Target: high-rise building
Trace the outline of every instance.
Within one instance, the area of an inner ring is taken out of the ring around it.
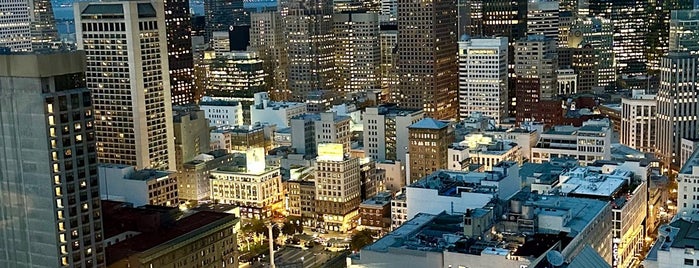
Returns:
[[[543,35],[558,41],[560,20],[559,15],[559,2],[556,0],[533,0],[528,2],[527,7],[527,34],[534,34]]]
[[[671,13],[671,19],[669,25],[669,51],[687,51],[691,53],[699,53],[699,10],[673,10]]]
[[[250,18],[248,13],[244,9],[243,0],[205,0],[204,3],[205,23],[206,41],[208,42],[212,37],[212,33],[218,31],[228,31],[230,26],[250,25]]]
[[[406,168],[408,172],[407,181],[407,185],[424,177],[438,170],[448,168],[448,145],[452,143],[454,139],[454,134],[451,126],[447,123],[430,118],[424,118],[408,127],[409,137],[407,164]]]
[[[656,142],[657,154],[664,166],[677,170],[683,163],[679,163],[682,138],[691,139],[699,139],[699,103],[697,99],[699,95],[699,55],[693,55],[688,52],[671,52],[661,59],[660,85],[657,96],[657,113]]]
[[[173,109],[174,116],[173,120],[174,130],[177,171],[181,171],[183,167],[184,163],[191,161],[197,156],[209,151],[210,143],[210,135],[209,124],[204,111],[199,109],[195,106],[175,106]]]
[[[363,135],[365,155],[377,161],[383,161],[387,160],[398,161],[405,163],[408,150],[408,127],[420,120],[424,117],[424,112],[420,110],[402,109],[393,104],[386,104],[376,107],[367,107],[363,115],[364,132]]]
[[[558,68],[557,48],[553,39],[540,35],[531,35],[517,42],[515,54],[515,73],[517,77],[516,106],[516,114],[517,122],[521,122],[533,120],[534,116],[534,112],[541,101],[550,99],[556,95],[558,87],[556,72]]]
[[[681,13],[688,12],[693,8],[693,0],[668,0],[664,1],[649,1],[648,11],[648,15],[647,19],[649,23],[647,37],[649,49],[648,54],[648,61],[649,69],[655,71],[659,71],[660,58],[668,53],[669,49],[669,31],[671,27],[671,13],[678,11]]]
[[[380,55],[380,72],[381,88],[387,100],[393,101],[397,99],[392,96],[398,84],[398,79],[396,65],[397,59],[396,46],[397,48],[398,36],[397,25],[383,24],[380,27],[379,37]]]
[[[165,0],[164,2],[168,60],[172,100],[173,104],[180,105],[195,102],[194,93],[194,76],[193,57],[191,37],[192,28],[191,23],[191,18],[189,10],[189,0]]]
[[[499,123],[508,117],[507,105],[508,99],[508,41],[506,37],[500,37],[487,39],[471,38],[463,36],[459,42],[459,117],[462,121],[476,111],[493,119]]]
[[[612,85],[616,82],[616,77],[613,44],[614,44],[614,35],[613,26],[611,20],[601,17],[580,17],[573,22],[569,31],[567,47],[573,49],[573,59],[572,66],[581,77],[586,76],[590,74],[589,68],[594,66],[596,70],[595,77],[592,86],[605,87]],[[583,50],[587,49],[593,49],[594,55]],[[593,56],[595,58],[592,62],[590,61]],[[579,59],[574,59],[578,55]],[[584,88],[588,87],[580,85]]]
[[[654,94],[644,94],[635,90],[630,98],[622,98],[621,105],[621,120],[620,143],[640,151],[648,153],[655,153],[656,129],[656,118],[657,102]]]
[[[331,143],[329,144],[319,144],[318,149],[318,156],[315,164],[316,202],[316,211],[323,220],[322,227],[328,230],[344,232],[352,229],[358,225],[358,209],[361,202],[360,191],[360,163],[359,158],[345,156],[343,152],[343,145]]]
[[[256,50],[264,64],[265,73],[269,74],[267,83],[272,100],[281,101],[289,99],[288,82],[288,55],[284,30],[284,26],[282,18],[279,12],[271,11],[266,12],[251,13],[250,44],[251,49]]]
[[[587,11],[581,11],[581,15],[587,15],[586,12],[592,16],[610,19],[613,25],[614,37],[613,49],[615,57],[617,74],[624,75],[640,75],[645,73],[647,65],[646,50],[647,43],[646,36],[648,29],[648,19],[647,14],[649,1],[641,0],[618,0],[614,1],[606,0],[590,0],[582,2]]]
[[[336,80],[335,85],[338,91],[346,94],[375,91],[380,89],[380,73],[381,53],[378,14],[363,11],[355,12],[350,11],[346,12],[333,14],[335,39],[336,40],[335,51]]]
[[[94,114],[92,108],[92,98],[84,82],[85,63],[84,52],[64,52],[51,54],[0,55],[0,85],[2,89],[0,103],[0,161],[3,167],[0,171],[0,190],[2,203],[0,220],[3,224],[0,241],[4,245],[0,251],[0,267],[102,267],[105,261],[96,152]]]
[[[232,97],[252,102],[255,93],[267,91],[266,77],[268,76],[263,67],[263,62],[256,52],[227,52],[213,60],[209,68],[207,95],[218,97]]]
[[[396,0],[381,0],[380,3],[380,12],[379,19],[382,24],[388,23],[391,24],[395,24],[397,20],[397,16],[398,11],[397,7],[398,5],[398,1]]]
[[[58,35],[55,23],[52,5],[50,0],[8,0],[0,4],[0,36],[0,47],[6,47],[13,51],[23,51],[42,50],[49,49],[52,43],[58,40]]]
[[[398,90],[401,94],[400,105],[406,108],[417,109],[423,109],[429,116],[440,119],[451,119],[457,116],[458,67],[457,60],[458,47],[457,42],[456,0],[440,0],[429,3],[423,2],[417,4],[410,0],[398,0],[398,60],[397,64],[400,80]]]
[[[292,132],[292,148],[296,149],[296,153],[308,155],[317,155],[317,144],[326,143],[335,143],[343,145],[344,153],[349,154],[350,150],[350,142],[351,136],[350,125],[351,117],[338,115],[334,112],[325,112],[318,114],[306,114],[298,116],[290,120]]]
[[[78,49],[85,50],[87,59],[86,81],[94,100],[98,160],[102,163],[131,165],[139,169],[145,168],[175,170],[175,163],[172,107],[167,52],[165,16],[162,3],[147,1],[123,1],[121,2],[82,2],[75,5],[76,34]]]
[[[333,33],[333,0],[289,0],[288,5],[288,14],[285,18],[286,32],[289,64],[288,68],[288,88],[291,93],[291,101],[304,101],[309,92],[320,90],[321,91],[334,90],[334,78],[335,74],[334,49],[335,40]]]

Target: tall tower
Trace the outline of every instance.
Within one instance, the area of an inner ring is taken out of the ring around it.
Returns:
[[[125,164],[135,166],[139,169],[147,168],[175,170],[175,161],[171,95],[167,52],[165,19],[162,3],[139,0],[139,1],[97,2],[80,2],[75,9],[76,31],[78,49],[85,50],[87,57],[87,68],[86,81],[95,102],[95,120],[99,161],[103,163]]]
[[[405,108],[418,109],[423,109],[428,116],[440,119],[446,119],[455,118],[457,114],[458,69],[457,58],[458,47],[457,42],[456,0],[438,0],[430,2],[417,2],[410,0],[398,0],[398,67],[400,83],[398,87],[401,97],[399,104]]]
[[[508,117],[507,105],[508,97],[508,41],[506,37],[500,37],[489,39],[471,39],[464,35],[459,42],[459,118],[463,120],[475,112],[479,112],[494,119],[498,123]]]
[[[251,13],[250,43],[250,47],[258,52],[260,57],[264,63],[265,73],[269,74],[269,78],[268,82],[269,90],[272,99],[277,101],[289,99],[288,82],[288,57],[283,20],[279,12],[273,11]]]
[[[380,89],[380,72],[381,54],[378,13],[364,12],[349,12],[338,13],[333,15],[334,23],[334,29],[336,41],[335,58],[337,78],[336,85],[338,91],[345,93],[354,93],[371,91]]]
[[[673,10],[671,13],[671,19],[669,25],[669,51],[686,51],[692,53],[699,53],[699,10]]]
[[[533,0],[528,2],[527,15],[527,34],[537,34],[546,36],[555,40],[558,42],[559,28],[560,24],[559,9],[559,2],[556,0]]]
[[[191,18],[189,10],[189,0],[165,0],[164,2],[167,43],[167,48],[172,100],[173,104],[180,105],[195,102],[194,93],[194,75],[193,58],[191,38]]]
[[[205,0],[204,2],[206,42],[208,42],[212,37],[214,32],[219,31],[223,31],[227,32],[231,26],[249,25],[250,18],[248,13],[244,11],[243,0]]]
[[[58,40],[51,0],[9,0],[0,3],[0,35],[0,47],[7,47],[14,51],[21,51],[44,50],[50,48],[51,43]]]
[[[684,163],[680,163],[681,139],[699,139],[699,99],[699,77],[698,72],[699,56],[684,52],[671,52],[665,57],[661,58],[660,86],[657,96],[657,109],[656,146],[660,159],[664,166],[677,169]]]
[[[0,159],[0,221],[2,225],[0,232],[0,267],[103,267],[105,261],[97,167],[94,117],[90,93],[84,83],[85,63],[83,52],[65,52],[50,54],[0,55]]]
[[[358,212],[358,208],[361,202],[361,188],[360,165],[359,158],[343,156],[343,145],[330,143],[331,144],[319,144],[318,147],[319,154],[315,163],[316,177],[316,196],[315,201],[316,207],[316,211],[324,220],[325,229],[335,231],[345,232],[356,227],[356,221],[359,216]]]
[[[288,5],[288,14],[285,18],[289,65],[288,74],[288,87],[291,93],[291,101],[304,101],[308,93],[319,90],[324,91],[334,90],[334,77],[335,73],[334,50],[335,41],[333,31],[333,0],[289,0]]]
[[[551,99],[557,92],[558,86],[556,72],[558,68],[558,63],[557,48],[553,39],[540,35],[531,35],[526,38],[517,42],[515,54],[515,67],[517,83],[516,82],[517,93],[516,118],[518,123],[532,120],[541,100]]]

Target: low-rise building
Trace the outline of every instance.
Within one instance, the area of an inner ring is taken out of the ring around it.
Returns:
[[[464,140],[454,144],[449,149],[449,162],[455,161],[454,167],[461,166],[463,171],[468,164],[478,164],[483,165],[485,170],[491,170],[494,165],[504,161],[512,161],[521,164],[523,159],[523,154],[520,146],[512,141],[497,139],[493,136],[485,134],[471,134],[464,137]]]
[[[389,230],[391,223],[391,202],[392,196],[391,192],[382,192],[369,199],[362,202],[359,207],[360,221],[360,227],[377,231],[384,232]]]
[[[148,205],[169,206],[178,206],[179,204],[177,181],[175,173],[171,172],[148,169],[138,170],[133,166],[112,164],[106,164],[98,166],[98,172],[100,180],[100,192],[102,199],[133,203],[136,206]]]
[[[243,107],[239,101],[220,99],[216,99],[209,97],[204,97],[199,104],[201,109],[205,112],[205,116],[209,121],[209,126],[213,127],[234,126],[238,126],[243,125],[244,120],[243,115]]]
[[[407,215],[408,215],[407,208],[407,199],[405,193],[401,192],[396,195],[391,201],[391,230],[394,230],[398,228],[402,225],[408,220]]]
[[[659,227],[658,236],[654,244],[642,262],[642,266],[648,268],[665,268],[688,267],[694,267],[699,266],[699,252],[694,252],[699,246],[699,239],[696,235],[697,230],[699,230],[699,222],[695,213],[676,218],[672,223]]]
[[[699,149],[699,139],[695,140],[696,139],[690,139],[683,138],[681,141],[680,162],[681,163],[686,163],[687,161],[694,152],[698,149]]]
[[[210,186],[211,200],[218,203],[231,204],[238,205],[241,209],[241,217],[246,218],[269,218],[272,214],[273,206],[282,200],[282,188],[280,168],[275,166],[268,167],[265,163],[264,152],[261,148],[250,148],[246,154],[246,166],[227,166],[221,167],[211,172]]]
[[[233,127],[224,127],[213,130],[210,135],[211,145],[211,150],[218,150],[222,149],[228,151],[229,153],[240,152],[246,152],[250,148],[254,148],[259,147],[267,150],[271,149],[271,139],[269,143],[265,137],[265,125],[256,124],[258,125],[244,125]]]
[[[611,160],[611,140],[612,130],[608,119],[592,120],[584,122],[582,127],[564,126],[556,126],[542,133],[536,146],[532,150],[532,162],[537,163],[548,161],[553,158],[564,157],[571,157],[579,160],[581,165],[586,165],[598,160]]]
[[[243,164],[239,162],[243,156],[239,154],[231,154],[223,150],[218,150],[198,155],[191,161],[184,163],[183,168],[178,171],[178,194],[181,201],[190,201],[194,203],[210,199],[210,190],[209,177],[211,171],[221,167],[233,164]]]
[[[250,106],[251,124],[260,123],[264,123],[277,125],[278,127],[283,128],[290,127],[290,122],[291,118],[307,113],[307,108],[305,103],[291,102],[279,102],[270,100],[268,93],[264,92],[259,92],[254,94],[254,104]]]
[[[383,170],[385,175],[384,183],[383,183],[385,190],[395,193],[399,192],[404,187],[406,183],[405,176],[405,169],[402,162],[396,161],[386,160],[388,161],[381,161],[376,163],[376,168],[379,170]]]
[[[677,211],[679,215],[695,213],[695,211],[699,211],[699,150],[695,150],[693,154],[689,157],[680,170],[677,177],[678,183],[678,189],[677,204],[678,206]]]

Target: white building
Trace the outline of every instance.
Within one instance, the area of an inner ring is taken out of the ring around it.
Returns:
[[[109,200],[132,203],[135,207],[146,205],[171,206],[178,206],[179,204],[177,185],[177,181],[175,177],[175,173],[162,171],[143,169],[145,170],[136,170],[134,166],[118,165],[99,165],[98,171],[100,182],[100,193],[102,199]]]
[[[395,230],[402,225],[408,220],[407,213],[407,201],[405,193],[400,193],[394,197],[391,201],[391,230]]]
[[[463,120],[475,112],[480,112],[484,115],[493,118],[498,124],[507,117],[508,83],[508,38],[500,37],[488,39],[472,39],[468,36],[463,36],[459,42],[459,118]]]
[[[557,69],[558,93],[560,95],[572,95],[577,93],[578,81],[578,76],[573,69]]]
[[[680,163],[685,163],[694,152],[695,150],[699,149],[699,139],[689,139],[683,138],[681,140]]]
[[[278,102],[270,100],[268,93],[264,92],[259,92],[254,94],[254,104],[250,106],[251,124],[262,123],[275,124],[279,128],[289,127],[291,118],[307,113],[307,107],[305,103],[293,102]]]
[[[677,211],[679,215],[683,215],[683,213],[692,213],[695,211],[699,210],[699,150],[696,150],[687,160],[679,172],[678,177],[678,207]]]
[[[542,133],[536,147],[532,148],[532,162],[537,163],[548,161],[552,158],[563,157],[571,157],[577,159],[581,165],[586,165],[598,160],[611,160],[611,144],[612,128],[609,119],[603,119],[601,120],[591,120],[584,122],[582,127],[564,126],[555,126],[549,130]]]
[[[162,2],[140,1],[122,1],[120,2],[80,2],[75,5],[75,20],[76,34],[78,50],[85,50],[87,64],[86,77],[87,87],[91,90],[94,103],[98,161],[102,163],[130,165],[140,169],[146,168],[176,170],[172,105],[168,64],[165,16]]]
[[[397,160],[402,163],[406,163],[406,155],[409,143],[408,138],[408,126],[412,125],[424,117],[424,112],[421,110],[399,108],[394,104],[387,104],[376,107],[367,107],[364,113],[363,119],[364,131],[364,150],[367,156],[377,161],[392,160]]]
[[[642,263],[643,267],[650,268],[668,268],[691,267],[699,266],[699,252],[696,252],[696,248],[699,248],[699,238],[694,234],[699,227],[699,222],[696,214],[690,214],[686,216],[677,218],[676,220],[669,224],[661,226],[658,230],[658,237]]]
[[[481,208],[495,198],[506,200],[521,189],[521,180],[519,176],[519,168],[515,162],[503,162],[493,167],[493,171],[485,172],[464,172],[443,170],[437,171],[406,187],[407,217],[409,220],[419,213],[437,214],[445,210],[449,214],[458,214],[463,213],[468,209]]]
[[[656,113],[657,103],[655,94],[642,94],[642,92],[634,91],[631,98],[622,98],[621,105],[621,120],[620,143],[643,152],[650,153],[654,153],[656,149],[655,147],[656,129]]]
[[[243,125],[243,108],[240,102],[231,100],[217,99],[210,97],[204,97],[200,103],[200,109],[205,112],[205,116],[209,121],[209,127],[235,126]]]
[[[495,139],[506,141],[511,141],[515,143],[519,146],[521,146],[521,154],[524,160],[522,161],[531,159],[532,148],[534,148],[538,142],[541,133],[539,130],[518,128],[510,128],[508,129],[496,129],[485,131],[484,134],[492,136]]]
[[[523,159],[522,147],[511,141],[498,139],[488,134],[470,134],[465,137],[463,141],[453,144],[449,149],[449,167],[457,168],[458,162],[463,164],[462,162],[467,159],[470,164],[481,164],[486,171],[492,170],[492,167],[503,161],[512,161],[521,164]]]

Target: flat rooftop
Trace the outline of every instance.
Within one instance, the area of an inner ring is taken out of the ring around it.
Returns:
[[[201,106],[223,106],[227,107],[232,106],[239,106],[240,102],[232,100],[213,99],[213,100],[202,101],[198,104]]]
[[[162,171],[150,169],[142,169],[144,170],[139,170],[135,172],[130,176],[125,179],[133,180],[142,181],[147,181],[154,180],[169,176],[171,172]]]
[[[612,197],[634,176],[630,171],[616,170],[609,174],[602,174],[590,171],[588,168],[582,167],[578,167],[560,175],[560,188],[562,193],[569,194],[598,197]]]
[[[438,191],[439,195],[446,196],[460,196],[462,192],[470,192],[491,193],[495,191],[494,187],[485,186],[481,186],[481,181],[499,181],[505,178],[500,172],[472,172],[443,170],[439,170],[413,183],[408,187],[417,188],[433,189]]]
[[[574,237],[587,227],[608,204],[608,202],[594,199],[559,196],[543,195],[531,195],[536,196],[535,200],[529,200],[524,203],[536,206],[539,213],[543,212],[546,215],[554,215],[560,212],[564,212],[570,215],[570,218],[565,226],[571,230],[566,234],[570,237]],[[538,233],[553,233],[557,234],[561,230],[548,230],[540,228]]]

